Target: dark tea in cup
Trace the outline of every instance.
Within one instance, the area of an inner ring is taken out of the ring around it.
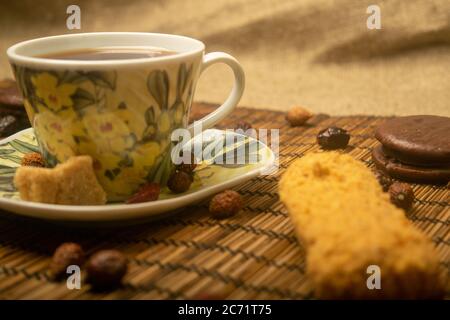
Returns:
[[[152,58],[176,54],[177,53],[163,48],[153,47],[100,47],[96,48],[90,48],[71,50],[49,53],[51,54],[40,55],[36,57],[42,58],[64,60],[120,60],[131,59]]]

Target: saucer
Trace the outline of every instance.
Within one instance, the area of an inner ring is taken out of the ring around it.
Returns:
[[[275,161],[275,156],[271,149],[260,141],[234,132],[215,129],[209,129],[191,139],[187,144],[193,144],[196,155],[208,153],[214,155],[196,165],[194,183],[186,193],[174,194],[164,187],[157,201],[132,204],[116,203],[109,203],[105,205],[88,206],[62,205],[39,203],[21,200],[13,182],[15,171],[20,165],[22,157],[27,153],[39,151],[33,129],[28,128],[0,141],[0,208],[20,215],[48,220],[82,222],[118,221],[140,219],[169,215],[171,211],[196,203],[225,189],[230,188],[262,174],[268,174],[273,168]],[[234,151],[239,148],[244,148],[246,156],[232,163],[228,160],[230,154],[240,154]],[[233,142],[217,147],[217,137]]]

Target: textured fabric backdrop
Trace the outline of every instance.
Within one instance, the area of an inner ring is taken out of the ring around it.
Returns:
[[[304,105],[312,110],[334,114],[411,114],[424,113],[450,115],[450,0],[341,0],[337,1],[327,0],[159,0],[149,1],[95,0],[50,0],[40,1],[28,0],[6,1],[0,3],[0,77],[11,76],[5,53],[6,48],[19,41],[36,37],[73,32],[65,28],[66,8],[69,4],[79,4],[82,11],[82,32],[99,31],[142,31],[176,33],[197,37],[206,43],[208,51],[222,50],[231,53],[241,61],[247,74],[247,87],[241,105],[261,108],[284,109],[297,104]],[[232,83],[230,72],[223,66],[212,67],[203,77],[197,91],[196,99],[211,102],[223,101]],[[366,29],[366,6],[377,3],[381,7],[382,30],[370,30]]]

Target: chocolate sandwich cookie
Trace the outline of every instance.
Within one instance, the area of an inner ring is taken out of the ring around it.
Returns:
[[[374,148],[372,152],[372,158],[377,168],[383,172],[395,178],[406,181],[428,183],[445,183],[450,181],[450,166],[430,167],[423,167],[402,163],[399,160],[388,155],[383,151],[383,147],[381,145]]]
[[[450,165],[450,118],[446,117],[427,115],[419,115],[394,118],[387,121],[379,126],[375,133],[375,137],[382,143],[384,150],[384,154],[396,159],[402,163],[414,166],[439,167]]]

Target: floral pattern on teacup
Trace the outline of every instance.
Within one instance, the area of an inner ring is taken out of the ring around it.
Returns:
[[[139,186],[148,181],[154,181],[165,185],[172,169],[169,150],[174,146],[170,139],[170,134],[174,129],[187,126],[188,108],[192,100],[194,81],[194,63],[187,65],[184,63],[160,69],[149,70],[61,71],[38,70],[15,65],[13,67],[18,82],[23,91],[25,107],[36,134],[40,149],[50,167],[75,155],[88,154],[94,158],[94,168],[98,178],[108,195],[109,200],[122,200],[137,190]]]
[[[76,86],[70,83],[65,83],[59,84],[57,78],[47,72],[44,72],[31,77],[31,80],[35,88],[36,92],[36,96],[43,100],[44,104],[52,111],[57,112],[64,108],[69,108],[73,106],[73,101],[71,97],[75,92],[77,88]]]

